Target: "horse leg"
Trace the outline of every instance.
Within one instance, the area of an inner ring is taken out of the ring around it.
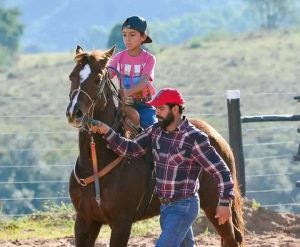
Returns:
[[[91,222],[85,220],[77,214],[76,216],[75,227],[75,246],[78,247],[94,247],[95,243],[96,240],[102,225],[101,223],[93,221]]]
[[[127,218],[121,217],[119,217],[117,222],[114,222],[111,228],[110,247],[126,247],[128,242],[131,230],[132,224],[133,222],[131,218],[125,217]]]
[[[219,219],[215,218],[215,212],[216,212],[215,208],[205,208],[203,209],[207,217],[214,226],[217,231],[221,237],[222,239],[221,247],[237,247],[240,245],[239,244],[235,239],[234,229],[233,224],[231,219],[224,224],[220,225],[218,224],[218,220]]]

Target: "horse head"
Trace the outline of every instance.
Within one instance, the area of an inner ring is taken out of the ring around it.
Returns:
[[[93,119],[95,109],[102,110],[106,107],[107,101],[107,90],[112,90],[110,77],[107,68],[107,63],[115,51],[115,47],[103,53],[98,51],[86,52],[79,46],[77,46],[75,58],[76,64],[69,76],[71,83],[70,91],[69,94],[70,102],[67,108],[66,114],[69,124],[77,128],[80,128]]]

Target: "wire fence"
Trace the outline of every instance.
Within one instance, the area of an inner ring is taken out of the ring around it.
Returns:
[[[39,115],[15,114],[3,111],[0,115],[0,125],[5,126],[0,133],[0,188],[0,201],[2,209],[2,214],[8,217],[24,216],[38,210],[42,210],[44,201],[51,201],[57,203],[70,202],[68,191],[68,178],[78,154],[77,139],[77,131],[67,126],[64,113],[43,114]],[[245,135],[243,148],[251,151],[245,153],[245,159],[247,168],[246,175],[246,182],[247,186],[246,197],[260,202],[262,207],[289,210],[300,212],[300,188],[295,188],[291,181],[300,179],[300,169],[296,169],[297,164],[291,164],[299,142],[296,135],[296,125],[286,124],[283,126],[279,125],[270,127],[266,127],[262,125],[250,126],[243,129]],[[267,137],[265,141],[253,139],[253,134],[258,132],[280,133],[285,132],[294,133],[292,140],[268,141]],[[271,168],[269,173],[255,173],[251,167],[251,163],[266,162],[270,163],[282,161],[286,167],[280,172]],[[226,121],[227,113],[225,108],[216,113],[202,113],[188,112],[187,116],[192,117],[222,119]],[[256,187],[259,183],[254,180],[267,182],[271,178],[274,182],[276,178],[283,179],[285,183],[268,188]],[[219,98],[225,102],[225,95],[188,95],[184,97],[191,103],[199,98]],[[252,148],[257,148],[261,151],[267,148],[271,149],[271,155],[253,155]],[[27,127],[20,128],[16,123],[23,121],[28,118],[37,127],[33,128],[31,124]],[[273,154],[277,146],[287,148],[289,153],[283,154]],[[228,128],[224,124],[216,130],[228,137]],[[269,93],[253,94],[249,93],[248,97],[259,96],[280,95],[280,93]],[[0,97],[5,100],[24,100],[28,97]],[[66,101],[66,98],[56,98],[48,97],[52,101],[58,100]],[[39,126],[40,121],[44,121],[50,125]],[[294,92],[288,92],[282,94],[294,96]],[[21,211],[16,209],[20,206],[24,207]],[[38,100],[46,100],[38,97],[34,97]],[[24,174],[32,174],[25,178]],[[251,136],[248,141],[247,135]]]

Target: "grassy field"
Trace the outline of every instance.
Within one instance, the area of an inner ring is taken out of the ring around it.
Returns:
[[[74,223],[73,214],[74,214],[73,209],[70,205],[63,205],[60,207],[53,205],[47,209],[50,211],[38,212],[34,213],[31,215],[18,218],[7,218],[3,217],[0,221],[0,227],[1,231],[0,235],[0,239],[5,241],[17,239],[25,239],[36,238],[37,236],[42,239],[53,238],[59,238],[67,236],[72,236],[73,232]]]
[[[28,239],[33,239],[37,238],[42,239],[55,239],[74,236],[74,211],[72,205],[68,204],[63,204],[59,206],[52,204],[47,206],[43,212],[36,212],[31,215],[18,218],[12,218],[10,219],[0,216],[0,241],[6,241]],[[131,236],[133,237],[140,236],[144,236],[148,233],[159,232],[158,216],[150,219],[138,222],[133,225]],[[109,238],[111,230],[107,225],[103,225],[100,236],[107,239]]]
[[[285,32],[250,34],[235,38],[212,41],[205,41],[201,40],[195,41],[198,45],[187,45],[165,48],[157,54],[157,64],[155,78],[155,85],[157,89],[168,86],[179,88],[187,98],[187,112],[198,114],[221,113],[226,115],[226,90],[236,89],[241,90],[241,103],[243,115],[263,113],[298,113],[298,106],[292,97],[300,94],[297,82],[300,75],[300,58],[295,55],[300,48],[300,33],[295,31],[287,31]],[[21,112],[28,114],[32,113],[55,114],[63,114],[68,100],[69,81],[68,76],[74,66],[73,56],[75,55],[75,46],[74,53],[58,54],[33,54],[22,55],[16,65],[0,74],[1,83],[0,88],[2,97],[24,97],[27,99],[22,101],[22,107],[18,107],[20,102],[16,99],[12,101],[2,98],[1,113],[7,112],[17,114]],[[276,94],[265,95],[268,93],[281,93],[280,97]]]

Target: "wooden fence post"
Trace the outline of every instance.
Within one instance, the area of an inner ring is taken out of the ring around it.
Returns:
[[[300,161],[300,142],[298,146],[298,151],[296,155],[294,156],[294,160],[296,161]],[[297,180],[295,184],[296,187],[300,188],[300,180]],[[300,101],[300,96],[295,96],[294,99],[298,101],[299,103]],[[297,128],[297,132],[300,133],[300,128]]]
[[[300,161],[300,144],[299,142],[297,154],[295,155],[294,156],[294,161]],[[300,128],[297,128],[297,132],[300,133]]]
[[[227,90],[227,103],[228,117],[229,139],[230,145],[233,151],[235,158],[237,170],[238,180],[241,191],[242,196],[245,196],[246,192],[245,175],[245,167],[242,140],[241,116],[240,109],[240,90]]]

